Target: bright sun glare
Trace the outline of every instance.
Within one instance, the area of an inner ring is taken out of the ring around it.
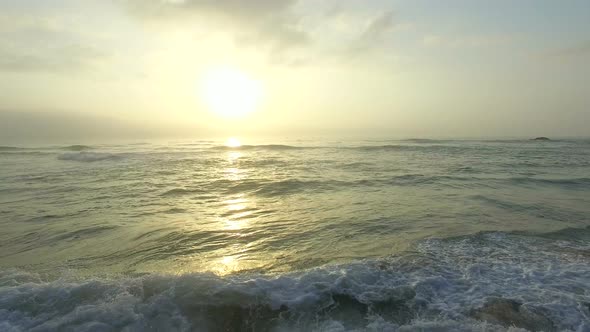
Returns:
[[[228,138],[225,144],[228,147],[232,148],[236,148],[241,146],[241,143],[237,138],[233,137],[229,137],[231,138]]]
[[[220,116],[228,118],[241,118],[254,111],[255,111],[262,97],[263,89],[261,82],[253,79],[244,73],[236,69],[229,67],[221,67],[209,70],[204,76],[201,89],[202,97],[210,110]]]

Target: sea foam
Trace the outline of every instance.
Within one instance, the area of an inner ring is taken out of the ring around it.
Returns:
[[[213,274],[149,275],[126,277],[78,279],[69,276],[43,282],[43,276],[13,269],[0,273],[0,331],[59,331],[63,330],[92,331],[126,330],[131,331],[218,331],[237,330],[302,331],[396,330],[403,331],[503,331],[507,330],[584,331],[590,329],[590,261],[589,248],[581,242],[551,239],[544,237],[494,232],[447,239],[431,239],[420,242],[412,251],[385,259],[361,261],[343,265],[326,266],[309,270],[278,275],[239,274],[222,277]]]

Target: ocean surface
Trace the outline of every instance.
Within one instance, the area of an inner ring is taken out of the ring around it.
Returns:
[[[269,142],[244,141],[241,147],[226,147],[223,141],[185,141],[80,145],[0,146],[0,331],[542,331],[590,331],[590,140],[531,141],[527,140],[413,140],[297,140]]]

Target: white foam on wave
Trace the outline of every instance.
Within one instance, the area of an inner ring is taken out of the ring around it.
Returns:
[[[547,330],[585,331],[590,329],[590,257],[586,244],[561,240],[555,241],[539,238],[499,233],[489,233],[444,240],[428,240],[419,244],[414,252],[387,259],[324,267],[277,276],[241,275],[222,277],[210,274],[154,275],[106,279],[102,278],[78,280],[66,277],[44,282],[40,276],[16,270],[0,272],[0,331],[38,330],[43,331],[75,330],[80,331],[126,330],[131,331],[165,330],[170,331],[265,330],[278,331],[345,331],[349,330],[430,331],[504,331],[515,325],[513,329],[542,326]],[[486,311],[486,304],[492,299],[505,299],[517,310],[505,305],[506,314],[498,313],[498,307]]]
[[[467,307],[480,308],[491,298],[512,299],[542,314],[552,321],[558,330],[585,330],[590,328],[590,277],[590,254],[587,243],[583,241],[557,241],[536,237],[495,232],[444,240],[430,240],[422,242],[418,247],[420,251],[429,256],[435,264],[429,268],[418,271],[416,278],[421,279],[420,284],[431,308],[437,308],[443,315],[452,317]],[[429,273],[437,276],[428,278]]]

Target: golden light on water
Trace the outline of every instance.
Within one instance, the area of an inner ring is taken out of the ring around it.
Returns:
[[[236,271],[239,271],[240,267],[240,264],[237,256],[225,256],[221,258],[216,272],[220,275],[224,275],[229,274]]]
[[[226,210],[227,217],[223,219],[224,229],[226,230],[235,232],[235,236],[243,236],[242,232],[248,227],[249,220],[247,216],[251,213],[248,210],[249,200],[243,195],[239,195],[239,196],[228,199],[223,202]],[[215,269],[219,275],[223,275],[238,271],[245,268],[240,258],[243,258],[242,254],[247,249],[242,245],[235,245],[231,250],[227,250],[224,256],[219,260],[217,262]]]
[[[209,70],[202,79],[201,94],[210,111],[224,118],[241,118],[256,110],[260,102],[263,95],[263,86],[261,82],[252,78],[243,72],[237,69],[229,67],[220,67]]]
[[[226,221],[225,219],[225,225],[224,229],[235,231],[238,231],[244,228],[246,221],[240,220],[227,219]]]
[[[247,199],[241,197],[239,198],[226,200],[225,202],[227,210],[232,211],[239,211],[244,209],[247,207],[246,205],[248,201]]]

